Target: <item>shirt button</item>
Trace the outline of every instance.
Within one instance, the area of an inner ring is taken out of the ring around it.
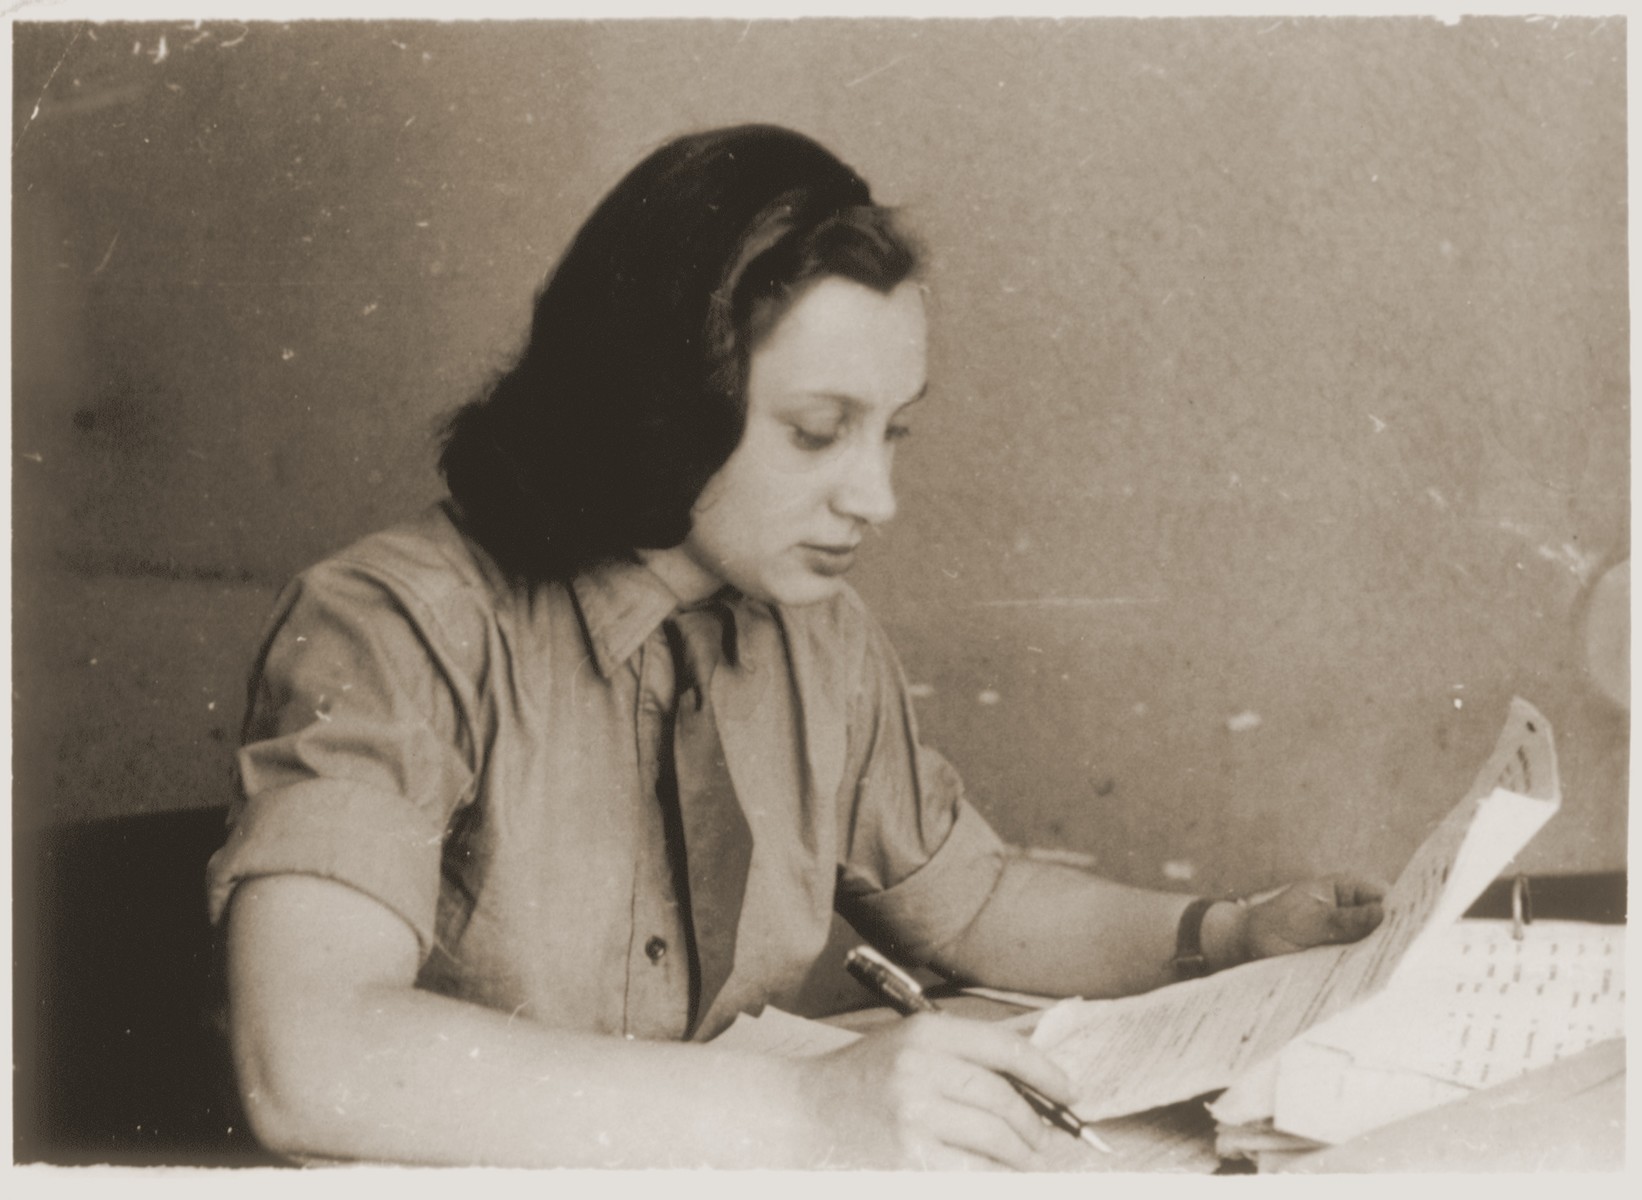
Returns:
[[[653,936],[645,943],[644,952],[652,963],[659,963],[664,957],[667,951],[667,942],[659,936]]]

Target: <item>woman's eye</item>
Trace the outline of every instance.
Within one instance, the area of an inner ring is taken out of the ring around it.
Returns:
[[[885,435],[886,441],[895,442],[908,438],[914,433],[910,426],[903,424],[890,424],[886,429]]]
[[[792,437],[795,445],[804,450],[817,451],[825,449],[830,446],[837,440],[838,434],[835,430],[814,431],[795,424],[792,428]]]

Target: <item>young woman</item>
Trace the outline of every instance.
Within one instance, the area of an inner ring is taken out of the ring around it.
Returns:
[[[920,744],[894,652],[844,580],[867,530],[892,518],[894,451],[925,391],[925,321],[916,248],[852,170],[810,139],[776,127],[747,125],[681,138],[655,152],[618,184],[578,233],[538,298],[528,345],[517,365],[451,422],[441,461],[450,499],[307,570],[282,595],[252,681],[233,833],[210,867],[212,912],[227,923],[234,1049],[247,1110],[266,1144],[295,1157],[543,1165],[1031,1165],[1050,1131],[999,1074],[1006,1071],[1069,1103],[1064,1074],[1014,1033],[946,1016],[905,1021],[818,1060],[778,1061],[717,1050],[709,1041],[742,1010],[789,1002],[824,944],[835,909],[896,958],[966,980],[1051,994],[1112,995],[1149,989],[1193,970],[1363,935],[1380,920],[1376,886],[1347,879],[1296,887],[1253,906],[1138,890],[1009,852],[965,799],[953,768]]]

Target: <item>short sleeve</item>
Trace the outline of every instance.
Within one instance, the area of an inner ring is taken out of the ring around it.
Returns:
[[[357,888],[395,911],[415,929],[425,958],[433,943],[444,832],[451,815],[470,795],[473,783],[471,721],[436,621],[427,607],[380,576],[333,562],[309,570],[282,594],[251,683],[243,743],[237,759],[240,794],[231,810],[231,836],[207,869],[211,920],[220,922],[236,884],[252,877],[294,873],[320,876]]]
[[[843,803],[846,819],[842,834],[838,910],[861,932],[910,963],[922,963],[965,931],[990,896],[1003,869],[1006,847],[967,799],[957,770],[939,753],[920,744],[911,702],[898,661],[883,631],[871,622],[859,685],[851,708]]]

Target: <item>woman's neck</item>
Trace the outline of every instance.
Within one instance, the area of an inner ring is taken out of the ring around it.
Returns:
[[[701,567],[683,546],[660,549],[642,549],[636,552],[639,558],[678,598],[681,605],[694,604],[709,597],[724,588],[725,582],[716,575]]]

